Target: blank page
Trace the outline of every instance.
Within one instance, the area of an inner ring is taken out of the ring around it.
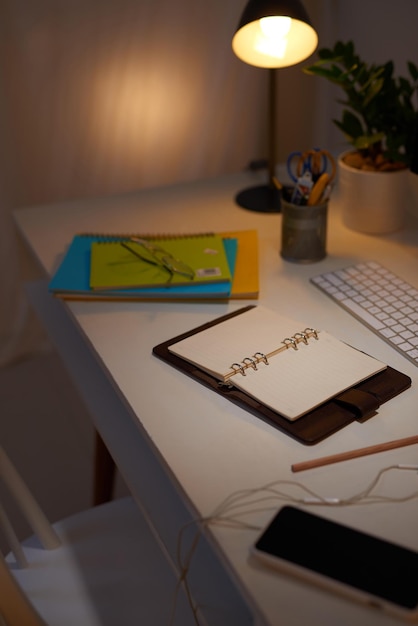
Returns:
[[[227,381],[290,420],[296,419],[334,396],[386,368],[386,365],[346,344],[324,331],[319,331],[318,339],[310,338],[307,344],[299,343],[297,351],[291,347],[268,359],[268,365],[262,362],[257,365],[257,369],[247,368],[245,377],[239,372]],[[169,347],[170,351],[210,373],[221,381],[230,372],[232,363],[242,363],[244,359],[258,353],[267,354],[281,347],[283,340],[305,330],[309,325],[282,316],[262,306],[258,306],[228,320],[189,337]]]

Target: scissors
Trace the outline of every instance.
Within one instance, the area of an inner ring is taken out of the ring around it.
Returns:
[[[330,192],[332,182],[335,177],[336,171],[336,164],[335,160],[329,151],[317,148],[302,152],[296,151],[289,154],[287,161],[287,170],[290,177],[295,183],[295,186],[292,198],[292,202],[299,204],[305,203],[313,205],[325,200],[325,195]]]
[[[310,172],[309,160],[303,156],[305,154],[299,151],[294,151],[289,154],[286,165],[288,174],[291,179],[294,183],[297,183],[299,178],[305,174],[306,172]]]
[[[334,179],[336,172],[336,165],[335,160],[329,151],[317,148],[315,149],[307,150],[303,152],[299,151],[295,151],[290,153],[287,159],[287,170],[290,177],[295,183],[307,172],[310,172],[314,183],[318,180],[321,175],[326,172],[329,173],[330,183]]]

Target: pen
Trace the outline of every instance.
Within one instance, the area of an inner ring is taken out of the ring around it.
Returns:
[[[367,447],[345,452],[339,454],[322,457],[314,460],[293,464],[291,467],[292,472],[297,472],[347,460],[356,458],[367,455],[373,454],[379,452],[411,445],[418,443],[418,435],[409,437]]]
[[[282,184],[275,175],[272,180],[274,185],[277,190],[281,190],[283,189],[283,185]]]
[[[319,204],[323,197],[326,189],[330,181],[330,177],[328,173],[324,172],[318,179],[313,186],[310,192],[307,202],[307,206],[313,206]]]

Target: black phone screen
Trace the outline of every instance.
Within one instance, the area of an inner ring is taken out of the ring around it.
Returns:
[[[278,513],[255,544],[256,551],[287,561],[378,597],[407,610],[415,610],[418,606],[418,553],[291,506],[285,506]]]

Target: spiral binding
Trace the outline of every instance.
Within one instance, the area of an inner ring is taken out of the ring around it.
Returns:
[[[300,342],[307,345],[310,339],[319,340],[318,331],[312,328],[306,328],[302,331],[300,331],[289,337],[284,338],[281,343],[282,345],[268,354],[257,352],[250,356],[245,357],[241,362],[234,362],[230,367],[231,371],[224,376],[224,383],[239,372],[242,376],[246,376],[246,370],[251,369],[257,370],[259,364],[269,365],[269,359],[279,353],[291,348],[298,351]]]
[[[139,233],[114,233],[82,232],[79,236],[92,238],[99,243],[112,243],[122,241],[127,241],[133,238],[131,237],[157,241],[206,237],[213,236],[215,232],[205,232],[199,233],[195,232],[191,233],[160,233],[156,234],[146,233],[147,234]]]

